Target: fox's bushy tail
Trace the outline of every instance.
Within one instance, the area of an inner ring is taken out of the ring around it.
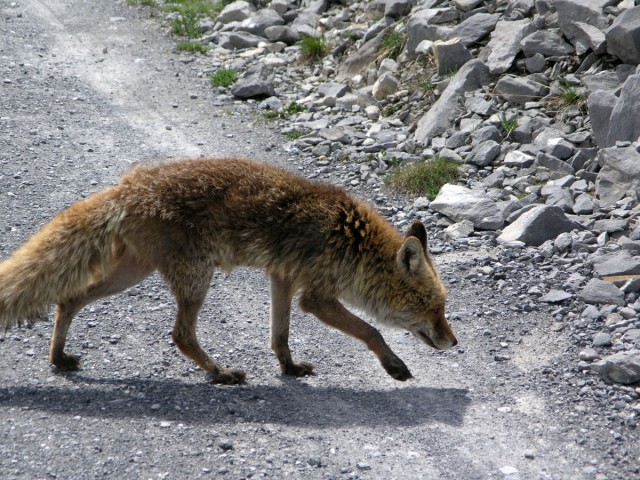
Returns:
[[[51,304],[65,301],[84,292],[92,279],[99,278],[109,265],[115,252],[115,246],[123,216],[123,212],[116,199],[117,187],[112,187],[75,204],[63,211],[31,238],[7,260],[0,264],[0,328],[7,328],[23,322],[30,323],[45,316]]]

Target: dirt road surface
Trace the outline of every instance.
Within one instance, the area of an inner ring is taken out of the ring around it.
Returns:
[[[82,355],[82,370],[72,374],[57,374],[46,361],[52,321],[6,332],[0,340],[0,478],[147,478],[152,479],[219,478],[532,479],[632,478],[639,438],[635,429],[617,430],[605,403],[580,401],[581,377],[572,369],[576,354],[570,350],[567,330],[552,331],[551,306],[515,315],[510,306],[517,296],[465,278],[476,253],[436,255],[450,290],[449,317],[461,343],[456,351],[437,353],[403,332],[380,328],[391,347],[403,358],[416,378],[404,384],[391,380],[364,346],[295,310],[292,319],[292,348],[295,357],[315,363],[318,375],[302,379],[283,378],[268,344],[268,283],[261,272],[238,270],[228,276],[217,273],[198,328],[202,345],[224,364],[246,369],[250,379],[243,386],[216,386],[176,350],[170,335],[176,307],[158,275],[125,293],[87,307],[71,326],[67,351]],[[205,155],[246,155],[298,169],[297,161],[283,149],[285,139],[241,102],[220,104],[208,85],[173,48],[175,41],[144,11],[120,1],[44,0],[0,0],[0,258],[5,258],[59,210],[94,191],[112,184],[132,163]],[[559,373],[549,378],[545,368]]]

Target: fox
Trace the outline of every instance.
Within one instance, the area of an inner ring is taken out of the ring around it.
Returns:
[[[429,346],[441,351],[452,348],[458,342],[444,314],[447,291],[428,252],[427,230],[421,221],[415,221],[404,236],[369,203],[330,183],[315,181],[259,161],[238,157],[191,159],[135,166],[114,185],[95,193],[63,210],[0,265],[0,326],[8,328],[46,318],[51,304],[55,304],[54,324],[48,361],[59,371],[78,370],[81,358],[65,352],[66,336],[74,316],[87,304],[130,288],[158,270],[178,304],[172,339],[179,350],[209,375],[214,384],[244,384],[247,375],[242,369],[223,367],[201,348],[196,333],[199,314],[216,269],[230,273],[234,267],[251,267],[264,270],[270,281],[270,344],[283,374],[298,377],[315,374],[312,362],[294,361],[288,344],[292,299],[298,293],[300,308],[326,324],[365,343],[391,377],[402,382],[413,377],[409,369],[387,344],[378,329],[346,309],[344,302],[368,314],[382,324],[407,330]]]

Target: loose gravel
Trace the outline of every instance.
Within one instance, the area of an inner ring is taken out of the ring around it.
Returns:
[[[541,298],[554,285],[570,286],[581,267],[546,259],[534,251],[497,248],[489,237],[470,244],[433,240],[430,245],[450,292],[449,317],[460,341],[457,351],[436,353],[402,332],[381,328],[386,339],[417,377],[406,385],[389,378],[365,347],[296,310],[291,321],[293,355],[316,363],[318,375],[303,379],[283,378],[268,344],[268,282],[261,273],[245,270],[216,275],[198,329],[203,346],[223,363],[245,369],[251,375],[246,386],[215,386],[173,346],[170,334],[175,307],[166,288],[156,275],[126,293],[88,306],[73,323],[67,349],[82,356],[83,370],[73,374],[56,374],[46,362],[51,322],[6,332],[0,340],[0,478],[358,478],[483,479],[488,478],[627,479],[639,476],[638,391],[633,387],[607,384],[577,362],[585,341],[602,331],[602,322],[576,313],[571,302],[559,305]],[[204,155],[248,155],[350,186],[401,224],[412,202],[373,185],[350,185],[352,165],[326,165],[288,152],[285,138],[244,102],[221,102],[181,54],[174,53],[174,42],[146,12],[117,1],[28,0],[0,3],[0,243],[0,257],[5,258],[61,208],[114,182],[132,163]]]

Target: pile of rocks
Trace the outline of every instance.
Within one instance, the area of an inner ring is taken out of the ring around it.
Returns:
[[[440,238],[454,247],[499,244],[503,248],[530,252],[533,257],[563,265],[571,275],[561,288],[539,293],[543,301],[560,304],[559,316],[578,308],[580,320],[601,328],[591,340],[582,336],[581,369],[595,369],[607,381],[631,384],[640,381],[640,238],[638,195],[640,191],[640,119],[640,75],[635,73],[640,60],[640,7],[631,0],[377,0],[356,2],[321,0],[250,2],[240,0],[226,6],[217,18],[201,20],[202,42],[211,47],[207,55],[190,59],[203,76],[222,68],[233,68],[243,75],[230,89],[219,88],[219,103],[247,101],[262,109],[280,112],[279,127],[292,137],[291,152],[313,159],[316,175],[324,176],[342,167],[342,180],[351,187],[376,189],[393,166],[444,156],[459,162],[466,175],[460,185],[446,185],[432,202],[420,197],[408,208],[386,210],[399,226],[415,218],[444,227]],[[320,38],[332,49],[320,62],[308,64],[301,61],[302,37]],[[382,204],[385,196],[378,190],[375,199]]]

